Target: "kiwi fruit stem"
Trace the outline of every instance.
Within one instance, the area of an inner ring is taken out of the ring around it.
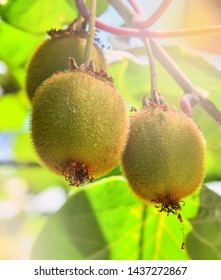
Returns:
[[[91,0],[90,9],[89,26],[89,30],[87,36],[87,41],[85,49],[84,58],[84,62],[86,63],[90,61],[91,59],[92,52],[94,41],[95,30],[95,26],[96,8],[96,0]]]

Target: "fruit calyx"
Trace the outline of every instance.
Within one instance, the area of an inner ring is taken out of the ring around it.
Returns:
[[[79,66],[77,64],[74,58],[70,57],[69,58],[69,65],[72,71],[78,71],[85,72],[90,75],[96,78],[101,80],[101,81],[109,83],[112,87],[113,85],[113,78],[110,76],[108,76],[107,72],[102,69],[99,70],[96,68],[94,63],[92,59],[89,63],[84,63]]]
[[[80,185],[84,185],[87,182],[92,182],[94,178],[93,177],[90,173],[88,167],[85,163],[77,162],[74,161],[69,163],[63,172],[63,175],[66,181],[68,181],[70,186],[74,186],[79,187]]]
[[[149,106],[151,104],[166,105],[166,101],[164,97],[160,95],[160,93],[156,90],[154,90],[152,96],[152,97],[153,98],[149,99],[145,96],[144,95],[142,103],[143,107]]]
[[[182,210],[180,203],[184,203],[183,204],[184,207],[185,203],[184,201],[180,201],[174,198],[169,195],[168,195],[164,197],[164,198],[157,201],[155,200],[151,200],[151,201],[156,203],[159,204],[154,207],[160,209],[157,211],[162,212],[166,212],[168,217],[171,212],[174,215],[176,215],[178,219],[182,226],[181,231],[183,236],[183,240],[181,246],[181,250],[185,249],[186,242],[185,241],[186,237],[184,232],[183,219],[181,214],[180,213],[181,209]]]
[[[162,198],[157,201],[155,200],[151,200],[151,201],[161,205],[155,205],[156,208],[159,208],[159,212],[166,212],[168,216],[171,213],[177,215],[179,210],[182,210],[180,203],[181,202],[185,203],[182,201],[180,201],[174,198],[169,195],[166,196]]]
[[[87,31],[85,31],[85,22],[86,21],[82,22],[78,19],[76,19],[71,23],[70,23],[66,29],[61,29],[51,28],[51,29],[47,31],[47,33],[50,37],[51,38],[55,38],[59,37],[68,36],[75,34],[76,34],[82,38],[86,38],[87,34]]]
[[[148,99],[147,96],[144,96],[142,102],[142,110],[143,108],[152,107],[153,109],[157,108],[161,108],[163,111],[167,111],[171,109],[177,111],[177,109],[173,106],[167,106],[165,98],[157,91],[155,90],[154,89],[152,98]],[[130,112],[137,112],[140,111],[136,108],[132,106]]]

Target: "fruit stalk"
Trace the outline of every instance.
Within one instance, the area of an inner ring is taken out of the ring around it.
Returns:
[[[88,64],[91,59],[91,57],[94,41],[95,24],[96,12],[96,0],[91,0],[90,11],[89,24],[89,28],[87,38],[87,42],[84,55],[84,62]]]
[[[148,57],[150,70],[151,86],[151,99],[153,102],[155,98],[155,94],[157,93],[157,74],[153,56],[151,46],[148,38],[143,40],[145,46],[146,52]]]

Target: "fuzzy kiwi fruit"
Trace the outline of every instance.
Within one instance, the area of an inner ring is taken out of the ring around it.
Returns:
[[[48,78],[53,74],[59,71],[69,70],[68,58],[73,57],[78,65],[82,64],[84,61],[84,49],[85,51],[87,33],[83,31],[72,31],[74,32],[56,31],[52,30],[50,34],[53,34],[50,39],[48,39],[41,44],[40,45],[33,54],[29,62],[27,67],[26,80],[26,91],[29,99],[31,102],[36,90],[41,83]],[[95,44],[94,45],[91,58],[95,63],[97,68],[106,71],[107,65],[103,54],[100,48]]]
[[[154,103],[143,108],[131,117],[130,131],[126,147],[122,157],[122,168],[132,190],[141,200],[148,202],[160,203],[162,206],[161,211],[173,212],[180,208],[179,201],[193,192],[200,186],[204,178],[204,154],[205,144],[201,133],[197,125],[188,117],[183,113],[178,111],[173,107]]]
[[[84,182],[103,175],[115,167],[119,162],[127,139],[129,122],[125,106],[119,94],[113,85],[112,81],[104,71],[98,71],[89,66],[58,73],[53,75],[40,85],[33,100],[32,125],[32,137],[35,148],[43,164],[59,175],[63,175],[71,184],[77,186],[84,183]]]

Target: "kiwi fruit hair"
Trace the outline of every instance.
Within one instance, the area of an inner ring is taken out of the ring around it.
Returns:
[[[39,87],[33,100],[33,108],[31,122],[31,127],[33,143],[37,153],[42,163],[54,172],[65,177],[71,184],[77,186],[87,181],[105,174],[112,169],[119,163],[126,141],[128,133],[129,121],[124,103],[114,86],[111,80],[104,71],[95,71],[91,67],[85,68],[83,67],[78,69],[56,73],[42,83]]]
[[[68,61],[69,57],[73,57],[78,65],[81,65],[84,61],[84,53],[86,42],[87,32],[80,31],[70,32],[56,32],[55,30],[53,34],[58,34],[50,38],[41,43],[32,55],[29,62],[27,66],[26,81],[26,90],[29,100],[32,101],[34,95],[39,85],[45,80],[55,73],[60,71],[69,70],[69,63]],[[94,62],[97,68],[106,71],[107,67],[106,61],[102,51],[97,44],[94,45],[91,58]]]
[[[152,103],[152,104],[143,108],[130,117],[130,131],[126,147],[122,157],[122,168],[124,173],[133,192],[142,200],[146,202],[162,203],[169,212],[178,209],[180,200],[195,191],[201,184],[204,178],[204,158],[205,144],[204,139],[198,127],[189,117],[170,106]]]

